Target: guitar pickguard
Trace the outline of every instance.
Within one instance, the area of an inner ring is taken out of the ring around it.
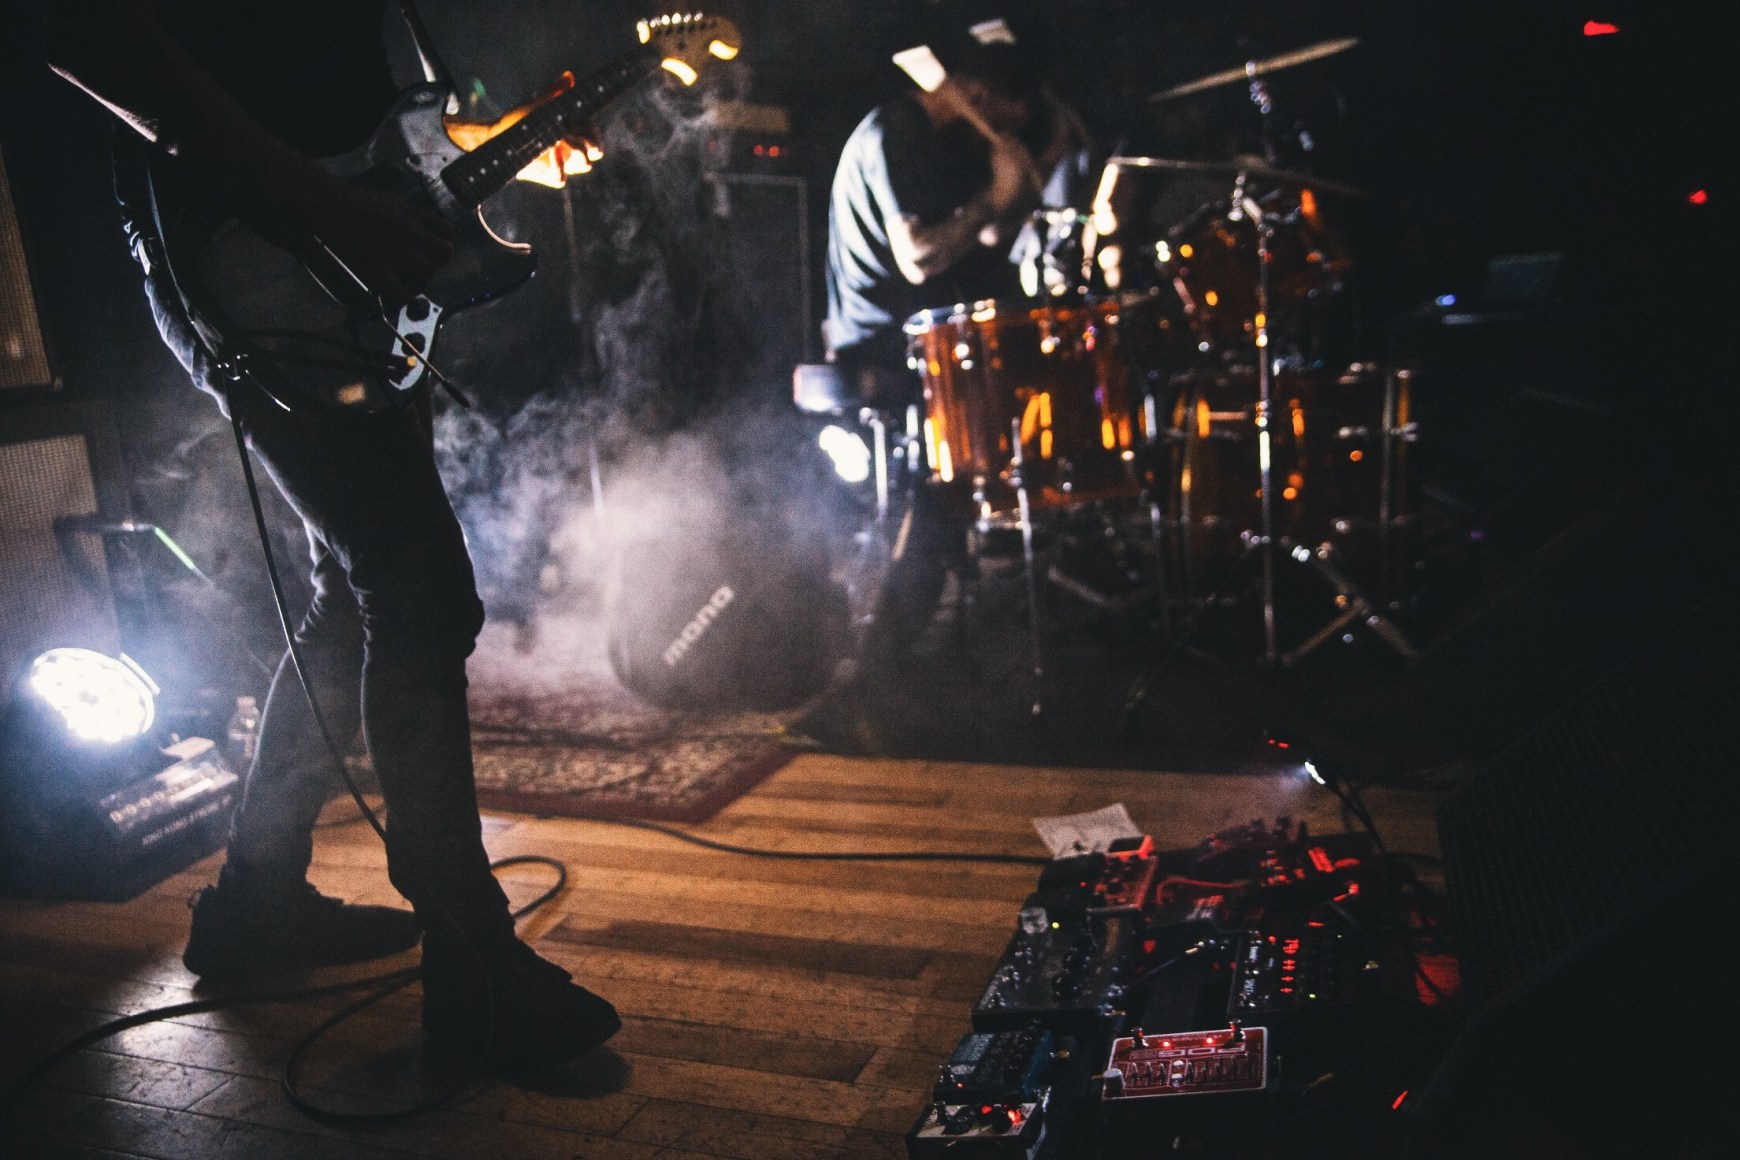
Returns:
[[[415,390],[424,385],[428,365],[427,360],[433,348],[436,332],[444,312],[442,307],[421,296],[399,310],[396,321],[396,328],[399,336],[393,344],[392,357],[404,360],[406,368],[404,373],[389,380],[394,390],[402,392]]]

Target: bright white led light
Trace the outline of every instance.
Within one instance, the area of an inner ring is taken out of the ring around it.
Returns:
[[[869,477],[872,459],[872,453],[862,437],[839,426],[830,424],[822,429],[818,437],[818,443],[822,451],[828,455],[838,476],[847,483],[862,483]]]
[[[1320,785],[1327,786],[1327,782],[1312,761],[1308,760],[1303,763],[1303,771],[1309,775],[1312,779]]]
[[[154,698],[158,690],[154,682],[127,657],[116,659],[87,649],[58,648],[39,655],[32,664],[27,677],[28,688],[47,706],[60,715],[71,735],[85,741],[117,743],[145,733],[155,720]]]

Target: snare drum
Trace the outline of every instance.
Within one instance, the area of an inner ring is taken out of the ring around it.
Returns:
[[[982,519],[1011,512],[1017,507],[1014,485],[1017,467],[1035,505],[1053,508],[1136,494],[1133,464],[1136,438],[1126,362],[1120,341],[1121,304],[1113,299],[1054,306],[989,301],[917,313],[906,324],[911,365],[922,375],[925,400],[924,441],[933,476],[941,482],[970,484]]]

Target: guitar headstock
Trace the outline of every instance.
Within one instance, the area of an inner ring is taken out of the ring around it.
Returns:
[[[660,65],[687,85],[695,83],[701,69],[715,60],[730,60],[736,57],[742,40],[734,23],[726,18],[691,13],[667,15],[640,21],[636,28],[641,43],[651,45],[665,55]]]

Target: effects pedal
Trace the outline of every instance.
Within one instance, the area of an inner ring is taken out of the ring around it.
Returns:
[[[1253,888],[1262,896],[1272,897],[1277,893],[1336,893],[1338,885],[1354,875],[1371,869],[1373,850],[1369,837],[1361,833],[1345,833],[1316,838],[1309,837],[1301,824],[1299,838],[1295,842],[1261,850],[1253,879]]]
[[[1016,1030],[996,1032],[975,1032],[962,1037],[934,1084],[933,1097],[937,1103],[964,1104],[998,1103],[1019,1104],[1032,1101],[1043,1084],[1043,1080],[1054,1059],[1053,1036],[1036,1022]]]
[[[1382,934],[1381,918],[1393,903],[1382,874],[1346,881],[1343,893],[1306,907],[1272,906],[1251,911],[1233,959],[1227,1018],[1263,1022],[1290,1034],[1305,1021],[1315,1026],[1333,1023],[1350,1027],[1349,1011],[1385,996],[1402,1001],[1412,995],[1411,949],[1394,934]]]
[[[1089,914],[1084,910],[1053,909],[1045,903],[1058,901],[1049,893],[1032,894],[1020,914],[1020,923],[973,1012],[973,1028],[982,1031],[1013,1030],[1035,1020],[1056,1032],[1081,1035],[1104,1028],[1124,996],[1128,971],[1141,942],[1138,914]]]
[[[1107,1156],[1154,1155],[1157,1141],[1205,1134],[1221,1140],[1234,1138],[1264,1122],[1264,1104],[1279,1086],[1267,1028],[1232,1025],[1211,1031],[1191,1031],[1145,1035],[1139,1028],[1131,1036],[1114,1039],[1102,1077],[1100,1106]]]
[[[944,1156],[1010,1157],[1031,1160],[1046,1137],[1051,1073],[1058,1058],[1051,1033],[1036,1023],[1016,1030],[972,1033],[962,1038],[935,1081],[932,1103],[907,1135],[908,1156],[915,1160]]]
[[[1147,910],[1152,903],[1160,864],[1150,837],[1118,839],[1104,852],[1054,860],[1042,874],[1038,884],[1040,892],[1065,891],[1078,895],[1083,909],[1090,914],[1138,913]]]
[[[1033,1101],[1016,1105],[989,1104],[973,1105],[935,1104],[927,1108],[906,1138],[909,1160],[936,1160],[973,1157],[988,1160],[1034,1160],[1046,1138],[1046,1116],[1049,1089],[1042,1089]]]
[[[1194,1104],[1206,1098],[1258,1093],[1266,1090],[1270,1083],[1269,1030],[1235,1023],[1213,1031],[1192,1031],[1145,1035],[1139,1028],[1131,1036],[1114,1039],[1103,1076],[1102,1099],[1107,1109],[1131,1107],[1137,1102],[1157,1100],[1189,1100]]]

